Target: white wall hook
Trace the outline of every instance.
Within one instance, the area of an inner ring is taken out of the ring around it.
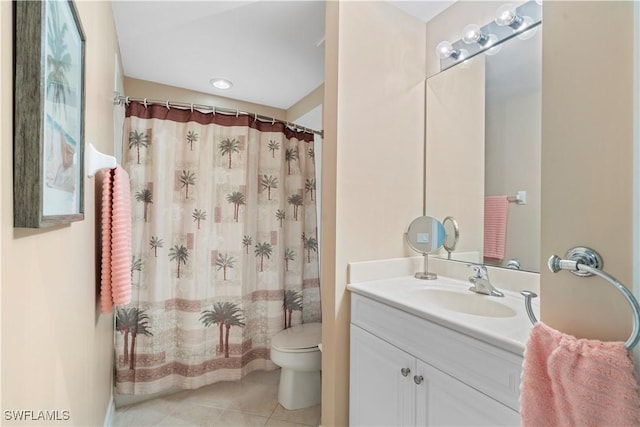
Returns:
[[[85,169],[88,177],[90,178],[94,176],[97,172],[103,169],[112,169],[116,167],[117,163],[115,157],[108,155],[102,153],[96,150],[93,144],[89,143],[85,155]]]

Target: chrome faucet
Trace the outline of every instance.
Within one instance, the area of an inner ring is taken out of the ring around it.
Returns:
[[[467,266],[473,268],[474,272],[474,276],[469,276],[468,280],[474,285],[469,288],[470,291],[475,292],[481,294],[499,297],[504,297],[504,294],[500,291],[493,287],[489,279],[487,270],[485,266],[480,264],[467,264]]]

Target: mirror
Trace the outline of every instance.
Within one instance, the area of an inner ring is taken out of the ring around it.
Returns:
[[[437,278],[437,274],[428,272],[428,254],[438,252],[442,247],[445,240],[445,231],[443,225],[435,218],[428,216],[421,216],[412,221],[405,236],[408,244],[412,249],[424,255],[424,272],[417,272],[415,278],[432,280]]]
[[[530,38],[524,39],[514,37],[500,44],[498,52],[480,54],[427,79],[426,90],[426,139],[425,204],[429,212],[438,217],[454,217],[463,231],[449,259],[540,272],[540,192],[541,170],[541,68],[542,28],[540,24]],[[484,203],[491,198],[499,200],[495,209]]]
[[[451,260],[451,253],[455,250],[457,243],[459,239],[459,227],[457,221],[453,217],[449,216],[443,220],[443,226],[445,234],[445,238],[443,244],[444,249],[446,250],[448,254],[447,258]]]

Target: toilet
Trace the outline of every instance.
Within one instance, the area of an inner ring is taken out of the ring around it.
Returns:
[[[321,340],[321,323],[306,323],[286,329],[276,334],[271,341],[271,361],[281,367],[281,371],[278,396],[279,403],[288,410],[301,409],[319,404],[321,399],[321,380],[320,376],[321,364],[321,353],[319,347]]]

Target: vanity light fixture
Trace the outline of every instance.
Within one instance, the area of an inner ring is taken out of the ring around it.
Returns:
[[[211,85],[218,89],[224,90],[229,89],[233,86],[232,82],[226,79],[220,78],[212,78],[209,82]]]
[[[514,37],[525,40],[534,36],[537,31],[537,27],[542,21],[542,0],[528,0],[516,7],[510,3],[505,4],[497,9],[495,19],[482,26],[475,24],[471,24],[464,27],[461,39],[454,42],[442,41],[436,46],[436,53],[440,61],[440,67],[441,71],[460,63],[471,59],[482,52],[492,56],[501,50],[501,43]]]
[[[440,42],[436,47],[436,53],[440,59],[451,58],[455,60],[463,59],[465,51],[462,49],[454,49],[451,43],[445,40]]]

